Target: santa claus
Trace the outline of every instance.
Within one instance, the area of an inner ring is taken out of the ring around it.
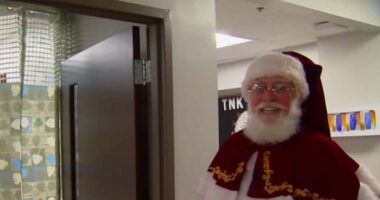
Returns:
[[[248,105],[248,117],[245,129],[233,134],[221,147],[208,168],[206,176],[198,188],[203,200],[247,200],[262,199],[285,200],[301,199],[320,200],[368,200],[379,199],[380,193],[379,185],[365,168],[357,163],[346,154],[330,137],[326,107],[320,76],[322,68],[304,56],[294,52],[284,52],[282,53],[270,53],[256,58],[248,69],[242,83],[241,92]]]

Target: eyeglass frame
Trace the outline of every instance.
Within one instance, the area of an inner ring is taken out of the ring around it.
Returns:
[[[287,81],[275,81],[274,84],[273,82],[269,88],[268,85],[261,81],[254,81],[252,85],[248,91],[248,93],[253,94],[260,95],[264,94],[268,90],[274,94],[283,94],[297,90],[293,82]],[[273,86],[280,83],[283,83],[286,88],[283,90],[277,89]],[[264,87],[262,91],[259,91],[253,87],[257,86],[258,89],[260,82],[262,87],[263,85]]]

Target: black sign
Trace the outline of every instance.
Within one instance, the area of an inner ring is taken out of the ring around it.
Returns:
[[[224,97],[218,99],[219,121],[219,144],[222,145],[227,138],[233,133],[234,133],[235,128],[235,124],[239,117],[246,109],[246,103],[243,98],[239,94],[238,96],[234,96]]]

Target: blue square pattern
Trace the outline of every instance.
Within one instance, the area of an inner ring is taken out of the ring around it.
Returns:
[[[46,164],[51,165],[55,165],[56,163],[56,155],[54,154],[48,154],[46,157]]]
[[[28,176],[29,170],[25,168],[24,167],[21,171],[22,178],[26,178],[27,174]]]
[[[14,170],[21,170],[21,160],[19,159],[16,159],[12,160],[13,171]]]

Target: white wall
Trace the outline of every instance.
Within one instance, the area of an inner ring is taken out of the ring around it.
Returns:
[[[374,33],[355,32],[322,38],[316,43],[285,49],[296,51],[310,58],[315,62],[322,65],[323,69],[322,74],[322,78],[328,111],[346,111],[368,105],[380,104],[380,81],[378,81],[380,76],[380,34]],[[369,137],[359,137],[333,138],[349,155],[362,165],[366,165],[380,182],[380,170],[377,169],[380,162],[380,136],[371,136]],[[246,60],[231,63],[219,64],[218,71],[218,89],[222,90],[240,87],[240,83],[249,64]]]
[[[248,60],[244,60],[226,63],[220,64],[218,64],[218,90],[223,90],[227,89],[240,88],[241,83],[243,79],[245,72],[252,61],[252,59],[246,59]]]
[[[380,75],[380,34],[359,32],[356,32],[347,34],[334,36],[321,39],[318,43],[320,63],[323,67],[322,77],[328,110],[343,111],[351,111],[356,108],[368,105],[380,104],[380,83],[379,79]],[[343,147],[346,152],[359,162],[368,166],[380,182],[380,170],[377,169],[380,162],[380,136],[373,136],[369,137],[347,138],[334,138]],[[379,124],[379,118],[376,123]]]
[[[175,186],[175,200],[193,200],[198,199],[195,190],[202,173],[206,172],[208,166],[218,147],[217,116],[217,73],[215,41],[215,4],[214,0],[130,0],[124,0],[128,2],[166,9],[170,9],[173,58],[174,114]]]
[[[304,7],[321,12],[330,14],[338,16],[360,22],[365,23],[376,26],[380,26],[380,0],[332,0],[334,1],[328,0],[317,0],[319,1],[311,0],[282,0],[282,1]]]

